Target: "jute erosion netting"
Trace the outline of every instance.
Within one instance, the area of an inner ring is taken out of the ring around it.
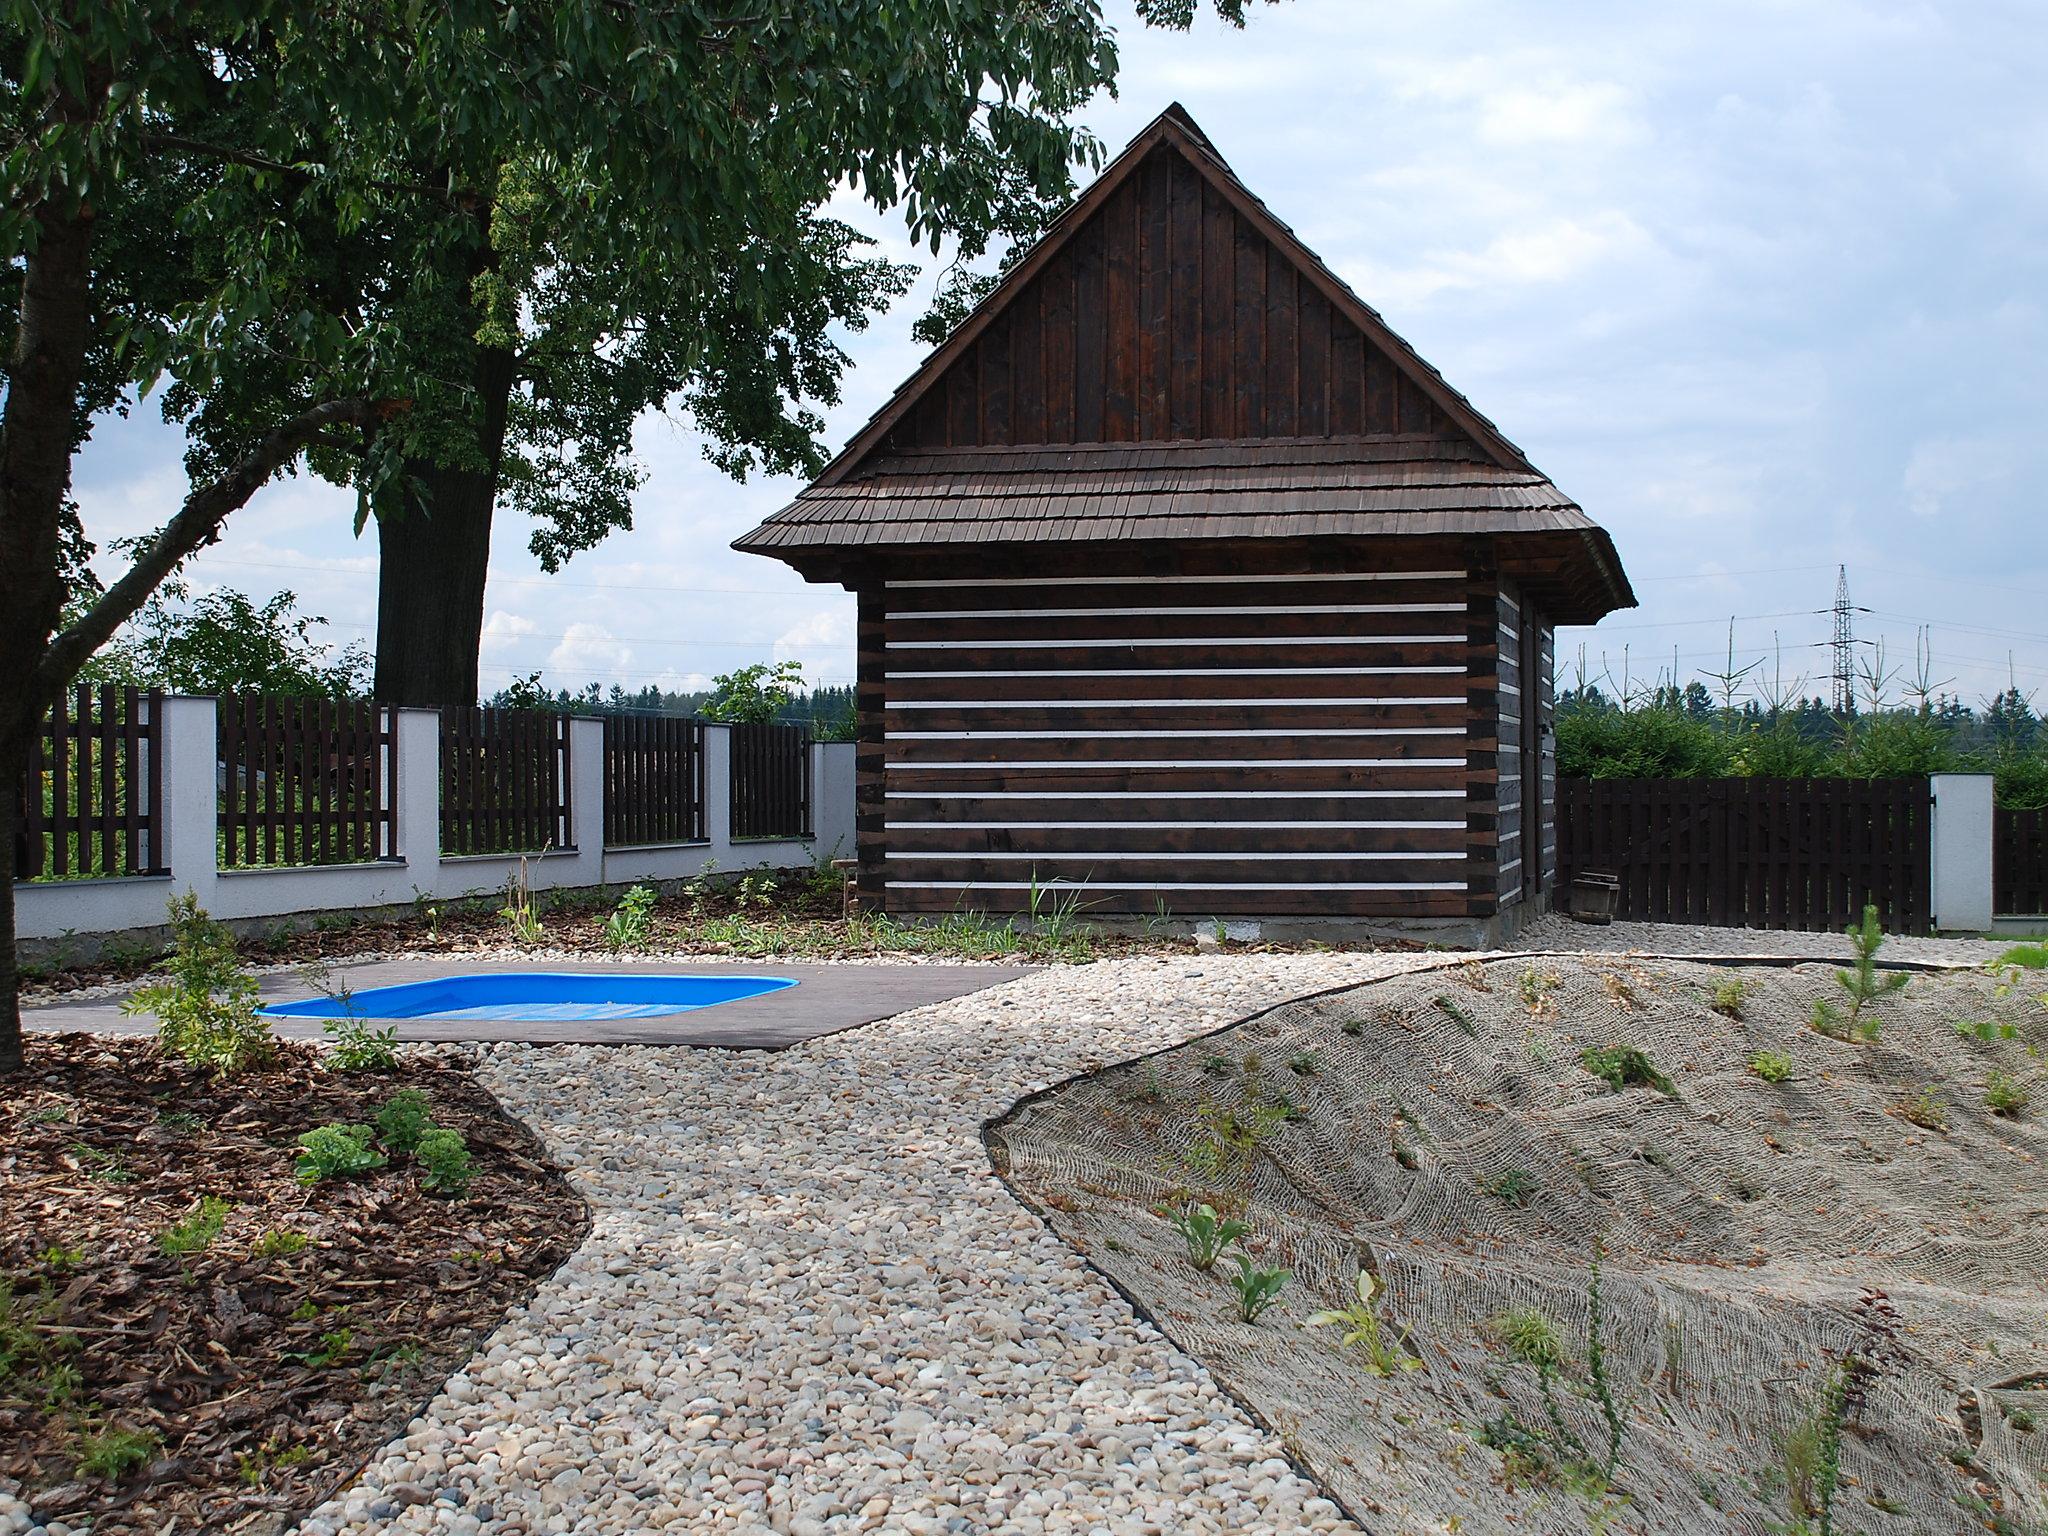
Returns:
[[[1060,1232],[1274,1427],[1363,1523],[1380,1532],[1817,1530],[1812,1459],[1786,1473],[1785,1443],[1812,1445],[1826,1383],[1846,1357],[1858,1358],[1842,1436],[1833,1530],[1907,1533],[2048,1528],[2048,1193],[2039,1120],[2048,1103],[2029,1045],[2048,1040],[2047,978],[2005,990],[1982,972],[1914,976],[1904,991],[1874,1004],[1880,1039],[1849,1044],[1808,1027],[1816,998],[1848,1008],[1831,966],[1736,968],[1622,957],[1474,962],[1296,1002],[1167,1052],[1060,1086],[1020,1105],[988,1132],[995,1163]],[[1199,1273],[1159,1208],[1193,1199],[1244,1215],[1256,1261],[1293,1271],[1277,1305],[1255,1324],[1238,1322],[1224,1262]],[[1605,1243],[1603,1344],[1626,1429],[1611,1492],[1572,1475],[1567,1435],[1600,1452],[1608,1436],[1586,1369],[1589,1261],[1596,1238]],[[1379,1279],[1388,1337],[1406,1328],[1416,1368],[1377,1375],[1308,1315],[1352,1301],[1361,1263]],[[1547,1313],[1567,1354],[1549,1414],[1534,1370],[1509,1355],[1498,1320],[1514,1308]],[[1611,1087],[1581,1063],[1586,1049],[1637,1046],[1672,1085]],[[1986,1107],[1993,1070],[2035,1090],[2036,1106],[2009,1118]],[[1789,1057],[1790,1078],[1776,1085],[1750,1069],[1759,1050]],[[1953,1027],[1981,1021],[2020,1032],[1988,1043]]]

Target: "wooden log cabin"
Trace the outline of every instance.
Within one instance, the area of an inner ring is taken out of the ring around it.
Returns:
[[[1635,603],[1611,540],[1247,190],[1178,105],[1138,136],[799,498],[735,543],[858,594],[857,882],[864,903],[895,914],[1024,910],[1053,891],[1094,917],[1255,918],[1273,926],[1431,929],[1486,939],[1545,902],[1555,877],[1552,631]]]

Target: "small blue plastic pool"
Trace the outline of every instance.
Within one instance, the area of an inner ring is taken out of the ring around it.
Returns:
[[[614,1020],[659,1017],[698,1009],[796,986],[795,979],[690,975],[539,973],[470,974],[351,993],[346,1006],[338,998],[324,997],[264,1006],[260,1013],[274,1017],[469,1020],[503,1020],[525,1022]]]

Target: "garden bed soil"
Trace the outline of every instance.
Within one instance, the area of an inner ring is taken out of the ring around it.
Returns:
[[[324,1068],[317,1050],[284,1043],[266,1069],[222,1082],[159,1053],[153,1043],[76,1034],[28,1039],[26,1074],[10,1081],[0,1113],[0,1269],[13,1292],[0,1316],[0,1477],[16,1481],[41,1520],[90,1521],[93,1534],[281,1531],[344,1483],[582,1240],[589,1216],[529,1130],[509,1118],[476,1079],[449,1060],[410,1050],[393,1073],[344,1075]],[[401,1086],[425,1093],[435,1121],[464,1135],[474,1164],[467,1195],[448,1199],[423,1190],[415,1166],[400,1157],[362,1178],[301,1184],[294,1174],[297,1135],[324,1122],[367,1123]],[[77,1461],[94,1434],[144,1436],[147,1462],[119,1478],[80,1474]],[[220,1234],[203,1251],[171,1256],[159,1239],[210,1196],[230,1202]],[[281,1251],[277,1232],[304,1234],[302,1251]]]

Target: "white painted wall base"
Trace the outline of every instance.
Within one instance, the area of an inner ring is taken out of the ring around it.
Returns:
[[[491,894],[502,889],[520,864],[517,855],[439,856],[439,723],[435,710],[399,710],[397,725],[396,858],[349,865],[223,870],[218,867],[215,703],[210,697],[165,700],[162,816],[167,875],[74,881],[16,882],[17,934],[22,941],[53,941],[161,929],[170,897],[189,890],[214,917],[237,923],[326,912],[356,912]],[[604,847],[603,721],[579,717],[570,726],[571,845],[528,860],[530,884],[543,891],[689,879],[715,866],[718,871],[798,867],[821,857],[850,855],[854,843],[853,746],[849,743],[813,744],[813,838],[735,841],[731,836],[729,727],[706,726],[706,841],[613,849]]]

